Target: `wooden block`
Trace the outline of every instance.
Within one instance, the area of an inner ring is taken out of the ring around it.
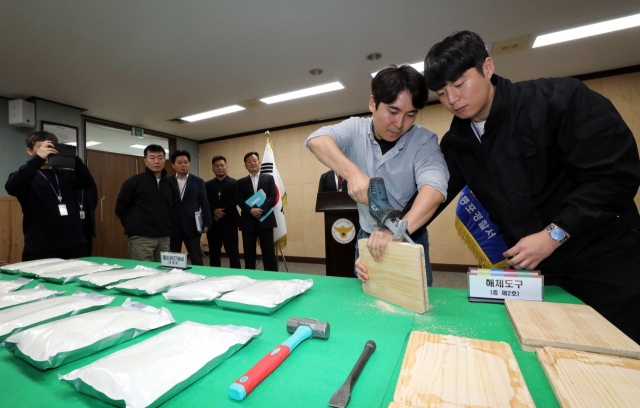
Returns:
[[[407,243],[390,242],[386,245],[384,254],[380,262],[375,262],[367,248],[367,239],[362,239],[358,242],[360,250],[360,258],[367,268],[369,278],[362,286],[365,293],[421,314],[428,311],[429,307],[425,267],[424,251],[422,245],[415,245]]]
[[[392,401],[388,406],[388,408],[413,408],[413,406],[402,404],[398,403],[394,401]]]
[[[565,408],[574,407],[598,408],[605,407],[631,407],[640,405],[640,361],[616,356],[608,356],[578,351],[545,347],[537,350],[536,354],[551,385],[560,405]]]
[[[559,303],[516,300],[505,300],[505,307],[513,325],[522,349],[526,351],[536,351],[537,348],[549,346],[640,359],[640,346],[632,340],[592,308],[586,305],[564,304]]]
[[[410,336],[394,395],[394,403],[415,407],[535,407],[516,360],[509,345],[504,343],[465,338],[448,335],[440,335],[414,331]]]

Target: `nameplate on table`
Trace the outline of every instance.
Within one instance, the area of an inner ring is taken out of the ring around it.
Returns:
[[[504,299],[512,299],[538,301],[544,301],[544,277],[536,270],[481,269],[482,268],[469,268],[468,277],[468,282],[469,292],[468,297],[470,302],[504,303]]]
[[[187,262],[187,255],[182,253],[166,252],[161,252],[161,268],[169,268],[188,269]]]

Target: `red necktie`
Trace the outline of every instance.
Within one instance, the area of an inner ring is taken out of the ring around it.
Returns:
[[[342,187],[343,179],[339,174],[338,176],[338,182],[337,191],[340,192],[342,191]]]

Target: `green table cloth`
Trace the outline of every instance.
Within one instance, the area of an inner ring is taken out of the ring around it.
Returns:
[[[559,406],[534,354],[521,351],[503,305],[493,304],[468,303],[466,289],[429,288],[430,311],[422,316],[362,293],[361,283],[357,279],[195,266],[189,272],[210,276],[241,274],[256,279],[314,279],[313,287],[270,316],[224,310],[213,305],[201,305],[170,302],[160,294],[149,296],[127,296],[115,290],[86,288],[74,282],[64,285],[44,282],[47,289],[66,290],[65,297],[78,290],[116,296],[110,307],[122,304],[127,297],[157,307],[163,306],[169,309],[178,323],[188,320],[206,324],[231,324],[263,328],[263,333],[200,380],[167,402],[163,407],[207,406],[230,407],[325,407],[333,394],[344,382],[362,351],[367,340],[375,340],[377,348],[361,375],[352,393],[349,407],[386,407],[392,399],[409,333],[413,330],[506,342],[513,350],[536,405],[542,407]],[[121,349],[135,344],[174,326],[170,325],[143,335],[133,340],[46,372],[42,372],[4,350],[0,350],[0,382],[2,405],[8,407],[105,407],[109,405],[75,391],[71,386],[58,380],[57,373],[65,374]],[[289,317],[308,317],[330,322],[331,334],[327,341],[313,339],[302,342],[285,361],[242,402],[228,398],[227,388],[264,356],[287,338],[286,322]],[[545,291],[545,300],[554,302],[581,303],[557,287],[547,287]],[[137,265],[155,266],[159,264],[120,259],[94,257],[85,259],[101,263],[116,263],[129,269]],[[36,279],[24,287],[31,288],[42,282]],[[3,274],[2,279],[14,279],[18,276]]]

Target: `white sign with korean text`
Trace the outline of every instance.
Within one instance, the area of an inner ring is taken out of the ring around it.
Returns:
[[[172,268],[187,269],[187,255],[182,253],[166,252],[161,252],[161,266],[167,268]]]
[[[543,290],[544,286],[543,276],[498,276],[486,274],[478,274],[468,273],[469,293],[469,298],[478,301],[482,299],[502,300],[507,299],[513,299],[539,301],[544,301],[544,294]]]

